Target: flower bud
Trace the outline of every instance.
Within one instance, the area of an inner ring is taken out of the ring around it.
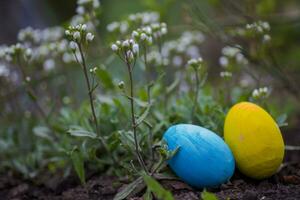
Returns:
[[[120,81],[118,84],[118,86],[121,90],[124,89],[124,84],[125,86],[124,81]]]
[[[87,33],[86,37],[86,41],[90,42],[93,41],[94,37],[94,35],[93,34],[89,32],[90,33]]]
[[[77,46],[76,42],[72,41],[71,41],[69,45],[71,49],[75,51],[77,47]]]
[[[80,40],[81,37],[80,32],[77,31],[73,33],[73,38],[76,40]]]
[[[120,49],[119,48],[116,44],[112,44],[111,49],[115,52],[116,52]]]

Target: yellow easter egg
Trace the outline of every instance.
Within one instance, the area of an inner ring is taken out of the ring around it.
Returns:
[[[225,141],[231,149],[235,158],[238,169],[244,174],[255,179],[262,179],[274,175],[282,162],[284,154],[284,142],[279,127],[270,115],[262,108],[255,104],[248,102],[243,102],[235,105],[230,109],[225,119],[224,134]]]

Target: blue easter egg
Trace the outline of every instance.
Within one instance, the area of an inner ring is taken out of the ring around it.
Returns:
[[[179,148],[178,152],[167,162],[174,172],[186,183],[197,188],[216,187],[223,183],[227,182],[230,179],[234,172],[235,167],[235,163],[233,155],[231,151],[223,139],[213,132],[209,130],[199,126],[188,124],[179,124],[170,127],[165,133],[163,137],[167,144],[169,150],[175,150],[178,146]]]

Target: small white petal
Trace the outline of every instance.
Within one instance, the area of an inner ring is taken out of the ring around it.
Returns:
[[[69,45],[72,50],[76,50],[77,46],[76,42],[72,41],[71,41]]]
[[[93,41],[94,37],[94,35],[93,34],[89,32],[88,34],[87,32],[86,39],[89,43],[90,42]]]
[[[111,49],[115,52],[119,50],[118,46],[116,44],[112,44]]]

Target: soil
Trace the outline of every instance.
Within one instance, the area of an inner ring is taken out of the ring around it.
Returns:
[[[94,175],[89,179],[84,187],[80,185],[76,177],[71,177],[61,180],[59,175],[39,184],[22,180],[8,173],[0,176],[0,200],[31,200],[35,199],[50,200],[108,200],[112,199],[117,192],[129,182],[126,178],[120,180],[116,177]],[[209,190],[217,195],[219,199],[224,199],[263,200],[300,200],[300,151],[286,151],[285,160],[279,172],[275,175],[267,179],[260,181],[255,181],[243,176],[237,171],[231,181],[222,185],[218,188]],[[178,180],[161,180],[160,182],[166,189],[171,190],[176,200],[199,200],[201,191],[193,189],[184,183]],[[300,130],[285,131],[284,138],[287,145],[300,145]],[[143,198],[138,196],[130,199],[138,200]]]

